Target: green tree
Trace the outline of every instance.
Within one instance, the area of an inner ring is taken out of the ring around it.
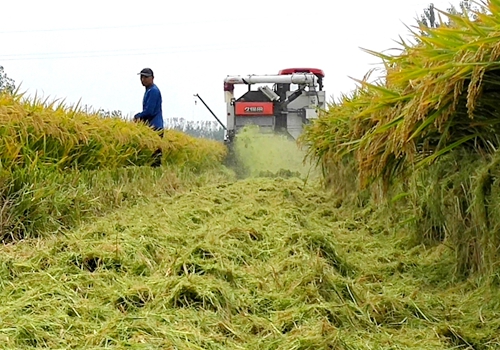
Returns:
[[[99,109],[98,112],[99,115],[104,118],[114,118],[123,119],[125,118],[120,110],[116,110],[108,111],[110,110]]]
[[[213,121],[204,121],[200,120],[194,121],[189,121],[183,118],[169,118],[164,120],[165,124],[165,128],[170,129],[178,130],[183,132],[191,136],[202,138],[212,139],[222,141],[224,140],[224,130],[217,122]]]
[[[5,72],[4,71],[4,67],[0,65],[0,92],[2,92],[6,91],[12,93],[15,89],[15,83],[13,79],[9,78]]]
[[[422,11],[424,12],[417,21],[419,24],[429,28],[436,28],[443,24],[444,25],[450,25],[450,21],[445,21],[441,25],[441,21],[439,15],[435,8],[433,3],[429,3],[431,4]],[[458,10],[454,5],[446,9],[445,12],[455,15],[466,15],[473,19],[477,16],[473,13],[480,10],[476,5],[474,5],[472,0],[461,0],[458,6]]]
[[[438,23],[436,21],[436,14],[435,12],[433,3],[430,3],[428,7],[424,9],[424,13],[422,14],[420,19],[418,22],[426,27],[433,28],[434,28],[438,27]]]

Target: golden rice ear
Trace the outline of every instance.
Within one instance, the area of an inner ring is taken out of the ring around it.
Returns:
[[[428,164],[444,154],[458,147],[472,147],[489,150],[498,148],[500,130],[497,104],[500,87],[499,71],[500,47],[498,40],[500,33],[500,0],[492,0],[474,13],[450,14],[436,9],[441,19],[441,25],[437,28],[420,27],[415,31],[408,27],[413,38],[406,41],[400,38],[399,47],[393,55],[363,49],[380,59],[384,70],[383,76],[374,76],[375,70],[371,70],[359,81],[356,89],[351,95],[331,104],[326,112],[308,128],[301,140],[311,148],[308,155],[319,163],[341,162],[345,156],[356,158],[359,175],[363,182],[390,174],[395,175],[406,166]]]

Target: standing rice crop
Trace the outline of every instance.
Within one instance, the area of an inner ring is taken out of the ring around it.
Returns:
[[[126,175],[132,166],[146,166],[136,170],[136,176],[144,179],[133,179],[133,185],[138,189],[148,186],[160,191],[168,187],[169,174],[180,172],[198,172],[219,167],[225,154],[225,147],[219,142],[193,138],[179,131],[166,130],[163,138],[146,125],[138,124],[115,118],[103,118],[96,113],[84,113],[78,106],[69,107],[60,102],[49,102],[38,98],[26,99],[20,94],[0,93],[0,240],[4,242],[53,233],[72,226],[91,213],[103,212],[118,205],[127,194],[126,188],[132,187]],[[164,167],[157,170],[158,176],[147,169],[153,160],[153,154],[157,149],[162,149]],[[113,178],[108,187],[100,183],[106,183]]]
[[[392,55],[368,51],[382,60],[385,74],[379,81],[369,83],[367,79],[360,80],[358,89],[352,94],[331,105],[328,111],[311,126],[303,137],[303,142],[310,144],[310,156],[322,162],[338,161],[347,155],[353,155],[357,162],[360,176],[364,181],[383,176],[387,181],[405,167],[417,164],[428,164],[445,153],[457,147],[472,147],[481,152],[494,152],[500,144],[499,133],[500,114],[497,106],[500,93],[500,0],[491,0],[472,16],[440,13],[450,19],[437,28],[421,27],[412,32],[414,44],[401,40],[398,54]]]
[[[71,168],[87,169],[114,168],[130,165],[151,165],[153,153],[159,148],[163,149],[166,163],[174,165],[220,163],[226,151],[222,145],[214,141],[196,139],[179,132],[167,131],[163,140],[146,125],[133,123],[117,118],[103,118],[95,113],[87,114],[77,107],[68,107],[62,103],[42,101],[36,97],[30,100],[24,99],[22,95],[2,94],[0,98],[0,168],[7,169],[53,165],[60,169]]]
[[[500,220],[496,212],[498,188],[498,149],[500,145],[500,41],[500,0],[489,0],[476,11],[453,14],[437,11],[444,19],[438,28],[429,28],[422,25],[411,31],[412,40],[400,40],[399,49],[395,55],[366,50],[382,60],[384,76],[374,81],[369,80],[373,72],[358,82],[360,86],[349,96],[345,96],[330,105],[328,110],[308,128],[301,141],[309,146],[309,157],[321,163],[327,178],[340,177],[333,184],[359,190],[381,179],[386,193],[391,189],[404,192],[400,195],[413,210],[413,216],[402,220],[413,222],[420,243],[429,237],[440,242],[444,240],[455,251],[457,272],[462,275],[492,268],[498,260],[499,241],[496,234]]]

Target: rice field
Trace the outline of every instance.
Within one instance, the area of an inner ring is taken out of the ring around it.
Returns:
[[[163,138],[146,126],[116,118],[103,118],[97,113],[86,113],[77,106],[67,106],[61,101],[35,98],[26,98],[21,94],[0,94],[0,152],[1,162],[0,167],[1,171],[47,167],[53,167],[58,170],[73,168],[81,170],[104,169],[114,169],[126,166],[135,166],[152,165],[154,152],[162,148],[164,163],[180,167],[190,167],[194,170],[219,164],[225,156],[226,151],[224,146],[218,142],[190,137],[183,133],[167,129]]]
[[[131,135],[143,134],[152,139],[152,148],[136,146],[142,151],[98,167],[87,166],[88,157],[73,158],[73,166],[64,168],[54,155],[58,149],[74,149],[54,141],[49,149],[34,141],[38,134],[25,118],[16,122],[6,119],[20,131],[20,150],[28,149],[27,144],[38,147],[36,162],[30,162],[24,150],[15,157],[5,148],[11,166],[4,168],[0,261],[0,348],[5,349],[126,349],[438,349],[457,348],[486,349],[498,347],[499,274],[495,272],[475,279],[454,278],[455,256],[444,241],[429,247],[413,243],[411,232],[389,208],[369,199],[351,201],[310,177],[310,166],[301,162],[303,155],[281,138],[239,138],[236,152],[253,176],[237,180],[235,173],[220,166],[221,152],[216,151],[208,164],[192,161],[208,150],[196,150],[203,142],[175,132],[161,140],[147,128],[117,120],[104,122],[130,128]],[[177,147],[176,156],[159,169],[150,167],[145,155],[166,140]],[[262,162],[262,145],[282,149],[284,156]],[[97,128],[88,140],[104,137]],[[92,116],[81,116],[83,122],[92,123]],[[131,160],[144,163],[119,167]],[[61,124],[53,130],[70,130]],[[53,119],[52,111],[41,110]]]
[[[451,258],[443,245],[430,249],[411,247],[404,233],[387,221],[385,213],[374,207],[357,208],[337,202],[320,188],[296,178],[254,178],[236,181],[230,179],[144,199],[80,226],[64,234],[5,245],[0,252],[0,319],[0,348],[149,349],[449,349],[454,348],[491,349],[500,347],[498,274],[487,281],[451,281],[450,276],[452,267]]]
[[[499,86],[500,56],[500,0],[492,0],[479,3],[477,10],[454,14],[439,11],[440,25],[436,28],[421,26],[409,26],[411,39],[399,39],[398,49],[381,53],[365,50],[380,59],[380,69],[368,72],[364,78],[358,80],[358,88],[351,94],[342,96],[330,105],[327,111],[309,127],[301,141],[308,146],[308,158],[321,164],[326,181],[344,196],[364,192],[364,197],[384,198],[388,202],[397,197],[402,204],[398,211],[407,213],[401,220],[414,226],[411,232],[418,243],[426,244],[445,241],[455,252],[456,275],[488,274],[494,272],[500,260],[496,204],[498,200],[498,162],[500,142]]]
[[[0,349],[353,349],[500,349],[500,271],[497,266],[500,178],[496,113],[499,0],[491,0],[475,18],[452,15],[450,25],[417,29],[415,46],[404,42],[399,56],[376,54],[384,61],[387,74],[380,82],[361,81],[359,90],[335,103],[310,127],[302,140],[307,149],[300,149],[280,137],[261,136],[248,129],[237,140],[234,151],[242,168],[234,171],[221,166],[227,150],[218,142],[192,138],[180,132],[167,131],[163,138],[144,125],[82,112],[78,107],[15,94],[0,94],[0,299]],[[162,167],[151,167],[156,150],[163,149]],[[308,162],[302,162],[305,158],[322,166],[324,181]]]
[[[490,0],[481,4],[477,11],[456,14],[438,13],[442,20],[441,25],[436,28],[409,26],[410,38],[406,40],[399,39],[398,48],[385,52],[366,51],[380,59],[379,69],[368,72],[364,78],[358,80],[358,88],[350,94],[345,94],[331,104],[320,119],[309,128],[301,141],[310,146],[309,156],[327,167],[346,157],[355,157],[360,179],[363,186],[381,177],[387,184],[399,175],[406,176],[416,166],[427,166],[446,153],[457,148],[472,148],[479,154],[493,154],[499,147],[498,111],[500,56],[500,0]]]
[[[145,125],[130,122],[116,118],[103,118],[97,113],[86,113],[77,106],[67,106],[61,101],[42,100],[38,98],[26,98],[21,93],[0,93],[0,240],[4,242],[54,234],[70,228],[87,217],[99,214],[120,206],[124,200],[163,190],[170,191],[172,187],[179,186],[179,176],[185,173],[192,173],[191,177],[200,173],[218,169],[226,155],[226,148],[218,142],[190,137],[183,133],[167,129],[162,137]],[[162,150],[162,166],[155,171],[144,170],[154,164],[157,150]]]

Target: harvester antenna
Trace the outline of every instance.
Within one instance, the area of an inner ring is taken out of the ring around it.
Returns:
[[[200,94],[194,94],[193,96],[199,99],[208,110],[221,126],[223,129],[227,131],[227,128],[215,114],[209,107],[205,102],[199,95]]]

